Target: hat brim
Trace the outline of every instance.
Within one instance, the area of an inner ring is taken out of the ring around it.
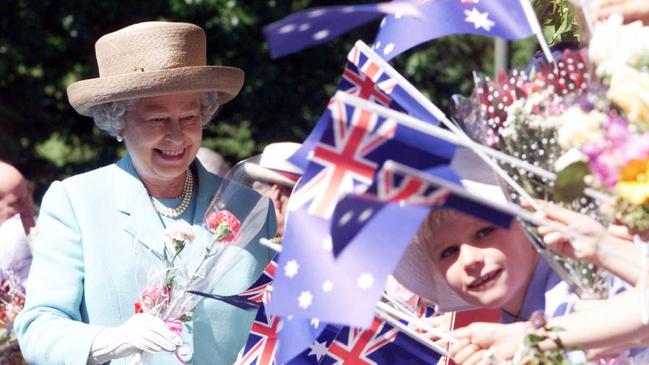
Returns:
[[[293,187],[296,183],[296,182],[276,172],[253,163],[245,163],[243,167],[246,174],[257,180],[284,185],[289,187]]]
[[[226,103],[235,97],[242,88],[244,80],[244,71],[238,68],[223,66],[194,66],[146,72],[136,72],[120,75],[82,80],[68,86],[67,91],[70,104],[79,114],[91,116],[90,107],[105,103],[117,101],[182,93],[215,91],[223,95],[222,103]]]

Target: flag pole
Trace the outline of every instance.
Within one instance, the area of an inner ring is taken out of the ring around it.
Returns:
[[[529,0],[519,0],[520,3],[523,9],[529,24],[533,31],[545,56],[547,61],[555,66],[555,70],[557,67],[557,65],[550,50],[537,17],[531,4]]]
[[[437,345],[429,339],[421,334],[415,332],[400,321],[395,319],[387,313],[381,309],[376,312],[379,317],[390,325],[394,327],[416,341],[439,354],[448,357],[449,355],[447,351]],[[386,303],[378,302],[379,308],[383,305],[387,308],[390,307],[384,304]]]
[[[508,178],[501,176],[506,181],[513,181],[510,176],[499,167],[492,159],[493,158],[533,173],[538,176],[550,180],[556,180],[556,174],[509,155],[476,142],[469,138],[463,131],[459,130],[455,133],[447,131],[434,125],[427,123],[409,115],[379,105],[343,92],[338,91],[333,97],[347,104],[355,105],[382,115],[382,116],[400,120],[406,125],[421,132],[471,149],[498,173],[498,170]],[[590,197],[600,201],[609,203],[614,202],[613,198],[603,192],[590,188],[586,188],[585,193]],[[459,129],[455,125],[451,123],[454,128]],[[517,186],[521,187],[518,183],[513,182]],[[525,193],[528,197],[534,201],[526,192]]]
[[[413,315],[409,313],[395,308],[383,302],[377,302],[377,308],[382,311],[398,318],[402,318],[406,320],[411,324],[413,324],[420,329],[425,330],[426,332],[452,344],[458,343],[460,341],[450,335],[451,334],[432,327],[426,323],[420,318]],[[442,351],[437,349],[436,349],[437,352]]]

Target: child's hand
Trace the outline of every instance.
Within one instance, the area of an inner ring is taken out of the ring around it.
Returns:
[[[442,332],[447,333],[451,330],[452,312],[447,312],[439,315],[435,315],[431,317],[425,318],[421,320],[429,326],[439,330]],[[417,331],[430,339],[443,346],[446,346],[446,341],[442,340],[437,336],[422,329]]]
[[[449,355],[456,364],[461,365],[485,365],[490,364],[488,359],[489,353],[486,349],[481,348],[467,339],[465,339],[453,344],[449,350]]]
[[[622,15],[625,23],[629,23],[638,20],[642,21],[645,25],[649,25],[649,2],[645,0],[601,0],[593,2],[592,8],[595,19],[602,21],[607,19],[611,15],[617,13]]]
[[[546,219],[558,224],[569,230],[573,230],[585,237],[585,240],[571,240],[562,233],[551,227],[545,226],[539,226],[538,231],[548,248],[559,255],[575,259],[582,259],[592,261],[597,256],[597,245],[607,234],[606,228],[589,216],[571,211],[554,204],[539,200],[537,202],[540,207],[542,216]],[[522,206],[530,207],[529,203]]]
[[[490,354],[486,350],[490,348],[496,360],[492,363],[512,359],[516,352],[526,333],[526,322],[517,322],[509,324],[505,324],[484,322],[475,322],[467,326],[454,330],[453,336],[461,341],[459,344],[451,346],[449,352],[456,363],[467,364],[469,359],[473,359],[477,356],[483,357]]]

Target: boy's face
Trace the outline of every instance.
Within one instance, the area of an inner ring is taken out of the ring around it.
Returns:
[[[481,307],[502,308],[511,313],[516,313],[520,310],[528,284],[534,271],[538,256],[519,227],[514,224],[509,230],[467,215],[457,213],[444,219],[433,227],[433,232],[428,243],[431,250],[433,260],[452,289],[467,302]]]

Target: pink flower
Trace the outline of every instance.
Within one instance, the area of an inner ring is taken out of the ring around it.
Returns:
[[[241,223],[238,218],[228,210],[221,210],[219,211],[215,211],[209,214],[206,218],[206,223],[210,232],[214,234],[214,238],[216,241],[225,243],[230,242],[238,235]]]
[[[181,320],[177,319],[169,319],[164,321],[168,329],[174,333],[179,336],[181,336],[183,328],[183,324]]]
[[[162,305],[167,305],[170,300],[170,288],[167,286],[162,287],[162,286],[158,284],[154,284],[149,287],[144,289],[140,294],[139,298],[135,301],[134,308],[136,313],[145,313],[150,311],[157,306]]]
[[[190,242],[194,239],[194,233],[192,228],[187,222],[183,221],[177,221],[172,224],[165,230],[163,234],[169,238],[173,240],[184,241]]]

